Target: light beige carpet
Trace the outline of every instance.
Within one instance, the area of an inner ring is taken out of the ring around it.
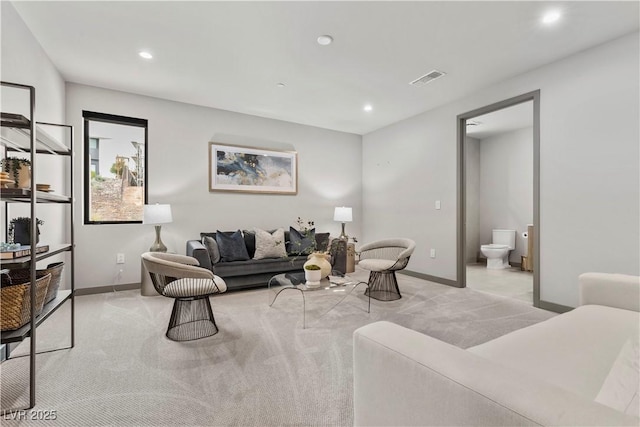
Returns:
[[[361,288],[309,328],[302,330],[301,297],[296,291],[281,295],[274,307],[269,307],[267,289],[226,293],[211,299],[220,332],[212,337],[188,343],[171,342],[164,335],[174,300],[161,297],[141,297],[138,290],[78,297],[76,301],[76,348],[38,355],[37,404],[34,411],[56,410],[56,421],[16,421],[4,419],[2,425],[113,426],[221,426],[352,425],[352,332],[359,327],[378,320],[388,320],[425,333],[464,348],[477,344],[554,316],[521,302],[465,289],[457,289],[420,280],[404,275],[398,275],[403,298],[393,302],[372,301],[371,313],[366,313],[366,299]],[[27,402],[28,358],[8,360],[1,365],[2,409]],[[38,329],[39,348],[45,349],[68,342],[68,304]],[[312,311],[326,309],[320,301],[308,301]],[[366,272],[358,271],[355,276],[366,279]],[[29,349],[23,344],[13,354]]]

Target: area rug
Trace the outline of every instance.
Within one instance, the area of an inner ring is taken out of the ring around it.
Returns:
[[[184,343],[170,341],[164,335],[174,300],[162,297],[143,297],[137,290],[76,297],[76,348],[37,355],[37,406],[21,420],[4,418],[3,425],[110,426],[348,426],[353,424],[352,367],[352,334],[355,329],[372,322],[386,320],[411,328],[463,348],[478,344],[552,317],[553,313],[533,308],[522,302],[466,289],[457,289],[399,274],[402,299],[391,302],[372,301],[370,314],[366,310],[368,301],[359,288],[328,313],[323,314],[334,302],[308,301],[311,318],[307,329],[302,328],[301,296],[296,291],[281,295],[271,308],[267,289],[232,292],[213,297],[212,304],[220,332],[213,337]],[[28,402],[28,357],[7,360],[1,366],[2,409]],[[69,339],[69,310],[67,304],[37,329],[40,350],[63,346]],[[46,411],[54,411],[56,420],[29,420]],[[26,341],[12,353],[16,355],[28,350]],[[366,271],[357,271],[353,276],[366,280]]]

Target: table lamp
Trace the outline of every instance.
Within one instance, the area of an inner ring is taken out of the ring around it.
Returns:
[[[156,239],[154,243],[149,250],[151,252],[166,252],[167,248],[161,240],[161,224],[170,223],[172,222],[172,217],[171,206],[168,204],[156,204],[152,205],[144,205],[143,216],[143,224],[155,225]]]
[[[334,221],[342,222],[342,231],[339,238],[344,240],[348,240],[348,236],[345,233],[345,222],[352,222],[352,207],[336,207],[334,213]]]

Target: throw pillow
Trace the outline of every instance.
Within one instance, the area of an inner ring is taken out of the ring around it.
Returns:
[[[316,243],[317,247],[316,246],[316,251],[320,251],[323,252],[328,250],[330,237],[330,233],[316,233],[315,236]]]
[[[242,230],[245,242],[245,245],[247,249],[250,260],[254,257],[256,248],[256,239],[255,232],[251,230]]]
[[[217,243],[215,238],[208,236],[204,236],[202,240],[203,245],[207,248],[211,261],[214,264],[220,262],[221,258]]]
[[[222,262],[241,261],[250,259],[246,248],[243,236],[240,230],[233,232],[222,232],[218,230],[216,233],[216,239]]]
[[[315,229],[311,229],[304,233],[290,226],[290,231],[289,236],[290,238],[288,254],[291,255],[307,255],[311,253],[315,250],[316,246],[315,235]]]
[[[640,380],[639,364],[640,362],[640,346],[638,337],[634,337],[626,341],[614,363],[598,395],[596,396],[595,401],[602,404],[610,407],[629,415],[640,416],[639,388]]]
[[[272,233],[256,228],[254,229],[256,250],[253,259],[278,258],[286,257],[287,255],[284,238],[284,229],[277,229]]]

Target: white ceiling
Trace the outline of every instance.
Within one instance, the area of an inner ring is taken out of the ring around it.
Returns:
[[[467,135],[479,139],[483,139],[494,136],[498,134],[517,130],[533,126],[533,102],[530,101],[475,117],[467,121]],[[479,123],[476,125],[469,125],[469,121]]]
[[[456,2],[435,1],[415,2],[257,2],[101,1],[55,2],[21,1],[12,3],[67,81],[79,83],[360,134],[364,134],[467,95],[492,84],[639,29],[639,2],[542,2]],[[408,83],[436,68],[448,75],[418,89]],[[539,19],[552,8],[563,10],[563,17],[554,25],[543,25]],[[331,46],[319,46],[315,40],[321,34],[331,34],[335,40]],[[155,55],[153,60],[143,60],[136,55],[144,48]],[[367,102],[374,106],[371,112],[362,111]],[[283,89],[275,86],[280,82],[287,84]]]

